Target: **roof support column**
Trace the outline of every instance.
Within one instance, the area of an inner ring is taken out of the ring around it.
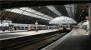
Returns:
[[[88,11],[90,19],[89,22],[90,20],[89,24],[90,23],[89,25],[90,29],[89,35],[91,39],[91,3],[89,3],[89,7]]]

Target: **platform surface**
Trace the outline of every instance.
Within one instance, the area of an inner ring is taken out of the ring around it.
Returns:
[[[88,35],[89,35],[89,33],[82,29],[73,29],[72,31],[61,38],[48,46],[42,49],[43,50],[91,50],[91,41]]]
[[[58,31],[58,29],[55,29],[51,30],[40,30],[36,32],[37,31],[25,31],[21,32],[23,31],[19,32],[15,32],[11,33],[7,32],[0,32],[0,40],[12,39],[13,38],[18,38],[26,36],[30,36],[40,34],[53,32]]]

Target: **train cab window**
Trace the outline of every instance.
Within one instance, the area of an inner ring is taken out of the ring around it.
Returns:
[[[29,27],[25,27],[25,30],[29,29],[27,28]]]
[[[24,30],[24,27],[21,27],[21,30]]]

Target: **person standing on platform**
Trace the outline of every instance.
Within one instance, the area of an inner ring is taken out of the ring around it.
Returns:
[[[35,25],[36,29],[35,27],[36,33],[38,30],[38,26],[37,28],[38,22],[36,20]]]

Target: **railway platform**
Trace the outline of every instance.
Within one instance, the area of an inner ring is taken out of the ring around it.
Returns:
[[[51,30],[38,30],[37,32],[35,31],[24,31],[20,30],[20,32],[18,31],[15,32],[14,30],[13,33],[11,33],[8,31],[4,32],[0,32],[0,40],[4,40],[8,39],[17,38],[28,36],[36,35],[40,34],[53,32],[58,31],[58,29],[55,29]]]
[[[91,41],[89,37],[89,33],[82,29],[73,29],[72,31],[64,36],[58,40],[52,43],[46,47],[40,50],[91,50]]]

